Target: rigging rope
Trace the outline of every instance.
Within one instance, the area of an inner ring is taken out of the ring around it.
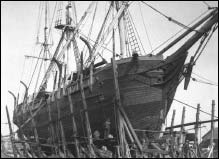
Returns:
[[[206,42],[202,48],[196,59],[194,61],[194,65],[195,65],[198,59],[203,52],[205,48],[210,40],[213,34],[216,30],[218,26],[217,23],[212,29],[212,31],[208,37],[208,40],[207,38]]]
[[[193,106],[183,102],[174,98],[173,100],[177,101],[177,102],[189,107],[197,110],[197,108]],[[211,114],[200,109],[200,113],[201,111],[203,113],[211,116]],[[219,117],[215,116],[213,117],[217,118]]]
[[[33,72],[29,83],[28,86],[28,90],[29,88],[31,83],[36,70],[38,63],[39,60],[40,59],[38,58]],[[43,50],[43,47],[41,47],[41,52],[40,50],[39,57],[40,57],[41,54]]]
[[[145,55],[146,53],[146,52],[140,39],[140,37],[134,24],[133,18],[132,17],[128,9],[127,8],[127,12],[130,18],[130,20],[132,24],[137,35],[138,39],[140,42],[142,48],[144,52]]]
[[[199,80],[196,78],[192,77],[192,79],[193,81],[205,84],[213,85],[214,86],[218,86],[218,84],[215,84],[201,80]]]
[[[95,18],[96,17],[97,5],[98,2],[96,2],[94,13],[92,19],[91,28],[90,26],[89,32],[87,38],[88,36],[87,40],[89,41],[92,31]],[[83,53],[86,45],[85,43],[82,51]],[[88,50],[87,49],[84,55],[86,55],[86,54]]]
[[[43,10],[43,6],[41,1],[39,7],[38,19],[38,23],[37,21],[38,26],[37,31],[37,44],[39,41],[39,36],[40,32],[41,20]]]
[[[185,29],[183,28],[181,29],[177,32],[174,34],[169,38],[165,41],[159,45],[153,50],[148,54],[151,54],[162,46],[164,45],[169,41],[175,37],[181,32]],[[206,11],[190,22],[188,25],[189,26],[195,22],[205,14],[209,11],[208,10]]]
[[[149,45],[152,52],[153,49],[149,36],[146,26],[143,16],[141,6],[139,2],[138,3],[139,7],[142,19],[145,31],[147,39],[148,39]]]
[[[39,81],[39,77],[41,72],[43,61],[42,59],[40,66],[39,71],[36,82],[34,90],[34,94],[35,92]],[[44,56],[45,55],[41,56],[44,57]],[[35,99],[35,98],[34,97],[34,99]]]
[[[49,39],[52,28],[52,24],[54,19],[57,6],[57,2],[56,1],[53,13],[53,15],[50,25],[49,29],[48,38]],[[52,35],[51,34],[51,36],[52,36]]]
[[[113,37],[111,37],[107,44],[105,44],[104,43],[101,47],[107,50],[112,53],[114,52],[108,48],[104,46],[102,46],[105,45],[109,44],[109,43],[112,38]],[[90,38],[89,40],[91,46],[92,46],[93,48],[94,44],[91,44],[92,43],[90,42],[95,43],[95,40],[94,40]],[[86,38],[89,38],[87,36],[80,31],[79,30],[79,34]],[[98,56],[99,55],[100,57],[100,54],[95,55]],[[90,61],[86,61],[85,63],[89,62]],[[118,54],[120,53],[115,53]],[[117,28],[116,27],[116,29],[117,29]]]
[[[193,74],[202,79],[207,81],[216,85],[219,85],[217,83],[210,80],[202,76],[197,74],[197,73],[192,72],[192,74]]]
[[[211,9],[212,7],[205,1],[201,1],[209,8],[207,9]]]
[[[143,1],[140,1],[158,13],[170,21],[180,26],[181,27],[185,28],[186,29],[192,29],[188,26],[187,26],[180,22],[174,19],[173,18],[166,15],[155,8],[147,3]],[[196,31],[196,32],[198,31],[194,30],[192,31]]]
[[[25,65],[26,59],[24,59],[24,61],[21,74],[21,77],[20,80],[21,78],[21,82],[23,77]],[[20,90],[20,85],[19,83],[18,94]]]
[[[206,32],[206,34],[204,34],[197,49],[193,57],[196,57],[200,50],[203,44],[207,38],[209,34],[209,32]]]

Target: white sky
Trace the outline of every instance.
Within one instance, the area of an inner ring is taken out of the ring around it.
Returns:
[[[7,91],[9,90],[17,94],[20,85],[20,95],[21,97],[24,92],[23,86],[19,83],[24,62],[24,55],[31,54],[37,56],[38,50],[33,54],[33,50],[36,40],[38,8],[39,8],[39,1],[11,2],[1,1],[1,81],[1,123],[6,123],[7,121],[5,110],[5,105],[8,105],[11,117],[12,119],[13,105],[13,98]],[[183,90],[183,82],[179,85],[175,98],[195,106],[199,103],[201,104],[201,109],[207,112],[211,113],[211,102],[213,98],[216,102],[216,116],[218,116],[218,87],[198,83],[191,81],[187,91]],[[159,10],[185,24],[189,23],[206,10],[206,6],[200,1],[149,1],[149,3]],[[141,3],[141,8],[152,45],[154,48],[182,28],[171,23],[149,8],[142,4]],[[218,79],[218,31],[216,31],[206,49],[194,68],[194,72],[207,78],[217,83]],[[132,15],[141,39],[147,52],[150,52],[150,49],[143,26],[141,15],[139,11],[139,7],[138,2],[134,2],[130,8],[130,11]],[[94,28],[94,32],[97,33],[102,22],[103,15],[106,11],[109,2],[99,2],[98,9],[97,20]],[[180,124],[183,105],[174,101],[173,103],[167,119],[168,126],[170,123],[172,110],[176,108],[176,119],[175,124]],[[25,71],[22,80],[26,82],[28,77],[30,77],[30,70],[33,69],[33,64],[31,60],[25,62]],[[196,110],[186,107],[186,118],[185,122],[190,122],[195,121]],[[76,2],[76,6],[79,19],[90,2]],[[4,124],[1,124],[1,131],[3,135],[8,134],[8,126]],[[206,120],[210,119],[210,116],[201,113],[201,120]],[[50,17],[52,14],[55,2],[50,2]],[[218,1],[209,1],[208,3],[213,6],[218,6]],[[201,133],[203,134],[209,130],[209,124],[206,124],[207,128],[203,128]],[[58,32],[54,31],[54,42],[57,42]],[[190,55],[194,54],[195,49],[189,51]],[[167,53],[173,53],[172,49]],[[94,33],[93,40],[96,36]]]

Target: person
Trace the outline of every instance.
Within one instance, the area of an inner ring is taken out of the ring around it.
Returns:
[[[186,140],[186,141],[183,146],[184,157],[185,156],[187,158],[189,158],[189,150],[190,152],[189,140]]]
[[[104,126],[104,139],[107,139],[110,132],[110,125],[111,123],[109,118],[105,121]]]
[[[100,139],[100,132],[97,130],[95,130],[93,134],[94,140],[93,141],[94,145],[98,148],[101,148],[102,144],[102,141]]]

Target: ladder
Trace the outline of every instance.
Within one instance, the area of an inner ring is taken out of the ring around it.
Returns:
[[[126,11],[124,16],[126,24],[127,32],[128,44],[130,45],[132,54],[135,53],[139,53],[137,54],[141,55],[141,50],[137,40],[137,38],[134,31],[133,25],[131,21],[131,18],[128,12],[129,11]]]

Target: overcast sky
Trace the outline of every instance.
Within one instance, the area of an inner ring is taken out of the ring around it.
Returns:
[[[39,1],[11,2],[1,2],[1,122],[6,123],[5,105],[8,105],[12,119],[13,105],[13,98],[7,91],[9,90],[17,94],[20,84],[22,70],[24,63],[24,55],[33,54],[33,49],[36,41],[37,23],[37,19],[39,8]],[[181,83],[177,90],[175,98],[195,106],[200,102],[201,109],[207,112],[211,113],[211,102],[213,98],[216,102],[216,116],[218,116],[218,87],[212,86],[191,81],[187,91],[183,90],[183,83]],[[185,24],[187,24],[197,17],[207,9],[202,1],[149,1],[148,3],[168,15],[180,21]],[[154,48],[182,28],[168,21],[152,10],[143,4],[140,4],[142,13],[153,49]],[[217,83],[218,79],[218,31],[216,31],[202,55],[194,68],[194,72]],[[135,24],[145,48],[146,52],[150,52],[150,48],[146,36],[138,2],[133,2],[130,8],[130,11],[133,16]],[[99,2],[98,9],[97,20],[94,29],[97,33],[103,17],[102,15],[106,13],[108,2]],[[173,108],[176,109],[176,120],[175,124],[179,124],[181,120],[181,113],[183,105],[174,101],[168,115],[167,122],[169,126]],[[26,82],[30,75],[30,71],[34,65],[26,60],[22,80]],[[77,13],[79,19],[90,2],[76,2]],[[186,110],[186,118],[185,122],[190,122],[195,120],[195,115],[196,111],[187,107]],[[1,131],[3,135],[8,134],[8,128],[6,124],[1,124]],[[201,120],[206,120],[210,119],[210,116],[201,113]],[[50,2],[50,15],[51,17],[54,6],[55,2]],[[218,1],[209,1],[208,3],[213,6],[218,6]],[[203,128],[201,133],[204,134],[209,128],[209,124],[206,124],[207,128]],[[58,42],[57,38],[59,34],[54,35],[54,42]],[[190,55],[194,54],[195,47],[189,51]],[[20,89],[20,93],[23,94],[24,90],[21,85]],[[37,56],[37,48],[34,55]],[[172,53],[170,49],[169,54]]]

